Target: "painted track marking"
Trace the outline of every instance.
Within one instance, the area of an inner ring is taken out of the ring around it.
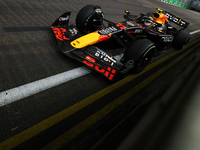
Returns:
[[[13,102],[27,97],[38,93],[40,92],[51,88],[67,82],[77,78],[85,75],[91,72],[90,70],[85,67],[80,67],[52,76],[26,84],[12,89],[1,92],[0,93],[0,107],[8,104]]]
[[[200,30],[197,30],[189,33],[192,34],[190,35],[200,32]]]

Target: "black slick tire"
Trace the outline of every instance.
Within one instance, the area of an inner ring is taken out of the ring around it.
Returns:
[[[78,13],[76,19],[76,25],[80,32],[81,32],[85,34],[91,31],[95,30],[95,28],[92,23],[93,20],[101,16],[102,15],[104,14],[102,13],[98,14],[94,11],[97,9],[102,9],[98,6],[91,5],[87,5],[83,7]]]
[[[153,58],[154,54],[156,48],[154,43],[147,39],[138,39],[135,41],[129,46],[124,54],[124,56],[122,62],[124,65],[123,69],[121,73],[126,73],[126,71],[131,70],[136,73],[138,73],[142,71],[148,65],[152,58]]]
[[[187,31],[181,30],[179,31],[178,31],[174,38],[172,45],[172,46],[178,50],[180,50],[187,44],[191,37],[189,33]]]

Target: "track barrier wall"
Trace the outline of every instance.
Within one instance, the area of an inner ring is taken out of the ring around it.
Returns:
[[[184,8],[193,10],[198,11],[200,12],[200,1],[198,0],[160,0],[160,1],[174,5],[176,5],[180,7],[183,7]]]

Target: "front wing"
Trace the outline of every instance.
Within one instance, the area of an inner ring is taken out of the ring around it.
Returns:
[[[68,56],[73,58],[86,65],[92,69],[98,72],[106,77],[110,80],[114,80],[119,72],[120,69],[122,68],[123,64],[115,59],[114,57],[109,55],[97,47],[93,46],[88,46],[88,47],[76,50],[73,51],[69,53],[64,53]]]
[[[106,77],[110,80],[114,80],[118,74],[123,65],[120,61],[116,60],[113,56],[111,56],[102,50],[95,46],[88,45],[88,46],[81,48],[77,48],[73,47],[70,43],[76,39],[82,36],[83,36],[74,25],[72,25],[68,26],[68,24],[70,16],[70,12],[67,12],[62,15],[53,23],[51,27],[54,34],[60,50],[61,50],[61,52],[70,57],[77,60],[82,63],[94,70],[98,72]]]

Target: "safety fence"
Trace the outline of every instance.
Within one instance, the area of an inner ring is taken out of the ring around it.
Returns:
[[[162,0],[160,1],[164,2],[175,5],[185,8],[190,9],[192,8],[186,3],[181,2],[183,1],[173,0]]]
[[[200,11],[200,1],[198,0],[160,0],[160,1],[174,5],[178,5],[177,6],[185,8],[190,9],[197,11]]]

